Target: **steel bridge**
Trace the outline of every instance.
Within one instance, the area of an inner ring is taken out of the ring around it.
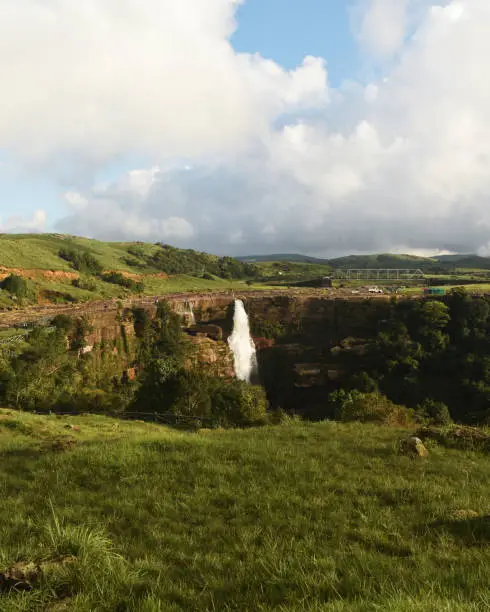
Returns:
[[[343,280],[355,280],[359,281],[366,280],[389,281],[405,281],[425,278],[423,271],[419,269],[400,269],[388,268],[384,269],[381,268],[377,269],[339,269],[335,271],[335,278]]]

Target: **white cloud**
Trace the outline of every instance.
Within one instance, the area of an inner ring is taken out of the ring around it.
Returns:
[[[490,237],[490,122],[490,82],[485,77],[490,49],[490,2],[486,0],[393,0],[364,2],[362,18],[364,42],[377,59],[386,61],[384,75],[365,84],[349,82],[336,91],[328,87],[325,60],[309,57],[295,70],[289,72],[260,56],[235,54],[228,41],[237,4],[229,0],[140,0],[137,6],[128,0],[76,3],[66,0],[45,0],[43,7],[33,0],[12,3],[0,0],[0,72],[5,72],[7,115],[0,115],[0,147],[14,147],[21,158],[34,151],[45,159],[72,150],[91,160],[143,151],[156,165],[130,172],[109,183],[82,186],[65,194],[68,216],[59,223],[58,229],[102,238],[162,240],[221,253],[297,251],[322,254],[357,251],[406,249],[412,252],[469,251],[487,247]],[[64,53],[52,50],[51,39]],[[17,26],[17,40],[8,33]]]
[[[402,50],[406,41],[417,29],[426,16],[428,10],[450,4],[456,4],[450,0],[358,0],[351,11],[354,31],[363,50],[377,61],[385,61],[391,59]],[[458,13],[459,7],[455,6],[450,10],[454,13]]]
[[[303,101],[321,103],[326,99],[326,74],[322,60],[307,58],[303,66],[291,73],[259,57],[235,54],[228,39],[235,27],[234,12],[240,0],[85,0],[76,3],[71,0],[0,0],[0,73],[2,77],[2,111],[0,115],[0,148],[8,149],[22,158],[45,159],[51,155],[74,154],[90,161],[103,161],[129,151],[168,157],[206,155],[234,151],[265,132],[271,119],[291,107],[299,107]]]
[[[42,232],[46,229],[47,215],[44,210],[39,209],[35,211],[31,217],[27,218],[17,215],[7,217],[3,223],[0,217],[0,233],[35,233]]]
[[[357,34],[360,41],[366,50],[378,58],[391,57],[402,47],[408,26],[408,8],[411,0],[364,0],[360,5],[357,17]]]

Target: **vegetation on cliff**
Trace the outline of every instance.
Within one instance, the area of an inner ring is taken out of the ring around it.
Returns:
[[[142,308],[120,313],[121,335],[118,341],[87,347],[85,339],[90,330],[90,324],[83,316],[75,319],[65,315],[56,316],[49,327],[37,327],[25,337],[21,344],[0,346],[0,404],[23,410],[47,412],[98,412],[155,418],[198,428],[202,426],[248,426],[266,424],[268,403],[263,388],[248,385],[235,379],[223,379],[206,370],[193,356],[194,345],[182,331],[182,320],[162,301],[153,320]],[[128,324],[134,328],[135,336],[131,351],[125,329]]]
[[[436,411],[438,419],[445,419],[443,407],[448,406],[451,419],[471,424],[490,423],[490,296],[473,297],[461,290],[452,292],[444,301],[437,300],[393,302],[387,315],[379,324],[378,332],[373,341],[367,343],[362,351],[345,351],[343,365],[346,373],[342,382],[344,386],[357,388],[362,391],[380,390],[393,401],[425,412]],[[359,372],[364,372],[363,377],[359,377]]]

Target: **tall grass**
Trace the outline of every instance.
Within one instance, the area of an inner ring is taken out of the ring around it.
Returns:
[[[80,440],[73,450],[58,454],[46,451],[38,439],[57,437],[63,433],[65,420],[29,416],[30,435],[16,428],[0,436],[0,537],[4,567],[19,561],[51,563],[41,587],[25,594],[0,595],[0,610],[45,610],[309,610],[476,611],[488,609],[490,574],[490,456],[432,445],[428,460],[413,460],[398,453],[398,440],[410,432],[359,424],[291,424],[244,431],[217,431],[188,434],[154,426],[122,424],[108,419],[84,417],[69,421],[81,425]],[[55,562],[73,556],[71,564]],[[12,419],[22,420],[25,416],[13,414]]]

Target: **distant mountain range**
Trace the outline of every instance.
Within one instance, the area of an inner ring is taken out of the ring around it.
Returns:
[[[328,264],[329,264],[329,260],[298,254],[273,254],[269,255],[251,255],[235,257],[236,260],[252,263],[271,262],[280,261],[296,263]]]
[[[490,270],[490,258],[471,254],[443,255],[428,258],[405,254],[386,254],[352,255],[330,259],[317,258],[300,254],[283,254],[259,255],[240,256],[235,259],[252,263],[274,262],[275,261],[329,265],[335,268],[352,268],[357,269],[374,268],[419,268],[426,271],[449,271],[455,267],[459,269]]]

